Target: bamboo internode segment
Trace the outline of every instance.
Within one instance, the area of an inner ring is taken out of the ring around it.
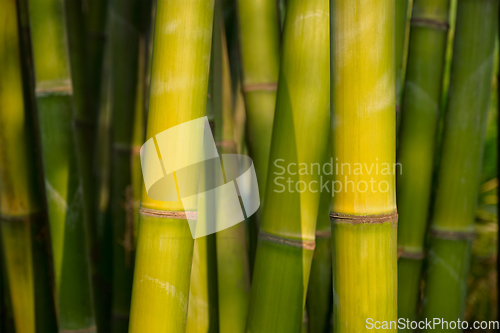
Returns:
[[[179,211],[169,211],[150,209],[145,208],[141,207],[139,210],[139,214],[154,217],[165,218],[189,220],[197,220],[198,218],[198,213],[195,211],[185,211],[187,212]]]
[[[367,215],[354,215],[338,213],[330,213],[330,215],[332,222],[337,223],[362,224],[376,224],[390,222],[397,225],[398,217],[397,212],[389,214]]]
[[[315,246],[315,241],[311,241],[294,239],[280,236],[271,234],[263,231],[261,230],[259,233],[259,239],[262,240],[275,243],[293,247],[302,248],[308,250],[314,250]]]

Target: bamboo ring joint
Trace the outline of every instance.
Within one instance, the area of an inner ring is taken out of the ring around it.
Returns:
[[[276,91],[278,86],[277,82],[271,82],[267,83],[263,83],[247,84],[242,86],[243,93],[244,92],[263,91]]]
[[[412,26],[422,26],[434,28],[441,30],[447,31],[449,28],[449,24],[446,22],[437,20],[422,18],[412,18],[410,22]]]
[[[331,230],[326,230],[328,231],[316,231],[315,234],[316,238],[327,238],[331,237]]]
[[[390,214],[365,215],[352,215],[348,214],[336,213],[331,212],[330,217],[331,221],[337,223],[362,224],[379,224],[389,222],[396,224],[398,220],[398,215],[396,211]]]
[[[182,219],[185,220],[187,219],[192,220],[197,220],[198,216],[196,211],[165,211],[145,208],[141,207],[138,212],[142,215],[160,218]]]
[[[473,240],[475,235],[475,233],[471,231],[447,231],[431,229],[430,231],[430,235],[435,238],[451,240]]]
[[[89,333],[98,331],[96,326],[92,326],[92,327],[81,329],[76,329],[60,330],[61,333]]]
[[[285,245],[294,247],[298,248],[302,248],[308,250],[314,250],[315,246],[315,241],[299,240],[294,239],[290,239],[285,237],[274,235],[260,230],[259,235],[259,239],[262,240],[268,241],[273,243]]]
[[[398,257],[399,258],[397,259],[402,258],[417,260],[423,260],[425,256],[424,252],[408,252],[401,248],[399,248],[397,253]]]
[[[138,155],[140,152],[141,146],[133,145],[129,145],[121,143],[114,143],[113,146],[113,150],[118,153],[130,153]]]
[[[14,215],[4,215],[0,214],[0,221],[11,222],[27,222],[36,220],[41,219],[46,216],[45,215],[45,211],[40,211],[34,213],[16,216]]]

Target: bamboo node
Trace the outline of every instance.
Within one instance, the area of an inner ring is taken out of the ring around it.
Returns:
[[[65,329],[58,331],[61,333],[86,333],[97,332],[97,326],[92,326],[92,327],[81,329]]]
[[[315,233],[316,238],[327,238],[331,237],[331,230],[322,231],[318,230]]]
[[[45,211],[38,211],[40,212],[29,213],[31,214],[17,215],[6,215],[0,214],[0,221],[9,222],[28,222],[41,219],[45,217],[46,213]]]
[[[425,253],[421,251],[422,252],[410,252],[406,251],[402,248],[398,248],[397,255],[398,259],[400,258],[404,258],[416,260],[423,260],[425,256]]]
[[[73,89],[71,81],[67,80],[56,80],[52,81],[42,81],[38,82],[35,91],[37,97],[40,97],[48,95],[70,95],[73,93]]]
[[[236,143],[234,141],[230,140],[224,140],[220,141],[216,141],[215,144],[218,147],[230,149],[236,149],[237,147]]]
[[[445,231],[441,230],[431,229],[429,234],[433,237],[441,239],[454,240],[473,240],[476,234],[472,231]]]
[[[294,247],[301,248],[308,250],[314,250],[315,246],[315,241],[302,240],[290,239],[285,237],[279,236],[262,231],[259,231],[259,239],[262,240],[268,241],[274,243],[290,246]]]
[[[118,153],[131,153],[135,155],[139,155],[140,153],[141,146],[125,144],[123,143],[114,143],[113,146],[113,150]]]
[[[263,91],[276,91],[278,86],[277,82],[271,82],[267,83],[262,83],[248,84],[242,85],[242,88],[243,92]]]
[[[439,30],[447,31],[449,28],[449,24],[446,22],[432,19],[420,18],[412,18],[410,22],[412,26],[423,26],[428,27],[435,28]]]
[[[197,212],[195,211],[167,211],[151,209],[141,207],[138,212],[142,215],[161,218],[181,219],[186,220],[186,219],[193,220],[197,220],[198,216]]]
[[[362,224],[379,224],[389,222],[393,224],[397,224],[398,220],[398,215],[396,211],[394,213],[388,214],[364,215],[354,215],[339,213],[335,213],[331,212],[330,217],[331,221],[337,223]]]

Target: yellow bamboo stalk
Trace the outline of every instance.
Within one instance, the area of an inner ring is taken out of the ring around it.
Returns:
[[[157,134],[172,127],[205,115],[213,18],[213,0],[165,0],[157,3],[150,97],[146,139],[148,140]],[[180,212],[192,210],[193,207],[183,206],[182,201],[156,201],[148,197],[147,192],[143,191],[141,204],[129,330],[131,332],[181,332],[185,330],[188,306],[189,284],[193,250],[193,239],[186,220],[165,217],[164,212]],[[178,144],[182,152],[189,150],[189,143],[179,138]],[[181,155],[172,158],[185,158]]]
[[[367,319],[371,318],[375,321],[397,321],[397,265],[395,179],[394,171],[395,159],[395,66],[394,44],[395,6],[394,0],[331,0],[331,57],[332,81],[331,85],[333,148],[336,176],[332,206],[333,279],[334,287],[334,332],[367,332]],[[397,331],[393,324],[392,331]]]

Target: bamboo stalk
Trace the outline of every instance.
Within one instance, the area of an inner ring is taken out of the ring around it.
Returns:
[[[398,272],[399,276],[398,309],[399,318],[416,320],[418,299],[420,295],[420,281],[422,261],[424,256],[424,241],[430,202],[435,150],[441,102],[442,79],[443,79],[448,28],[449,0],[414,0],[407,71],[403,105],[404,115],[401,122],[398,161],[403,167],[403,172],[397,175],[399,215],[398,245],[399,253]]]
[[[20,29],[18,13],[15,0],[3,1],[0,7],[0,69],[2,73],[0,80],[0,224],[2,239],[2,247],[14,317],[15,328],[17,332],[40,332],[57,330],[54,302],[51,296],[51,287],[48,272],[48,262],[45,249],[46,220],[42,191],[37,175],[37,157],[34,127],[34,115],[31,103],[32,97],[23,86],[23,79],[26,80],[25,86],[30,87],[29,61],[21,61],[21,55],[29,56],[20,44],[29,36],[29,30],[24,35]]]
[[[253,159],[259,184],[259,191],[262,202],[265,194],[266,181],[272,135],[277,83],[279,72],[279,50],[280,32],[278,20],[277,7],[275,0],[256,1],[250,0],[238,0],[238,11],[240,38],[242,75],[243,79],[242,88],[245,96],[247,123],[247,142],[250,154]]]
[[[78,167],[78,172],[83,195],[85,226],[87,230],[87,246],[91,255],[91,275],[95,276],[94,258],[97,252],[95,215],[96,216],[94,196],[95,191],[94,186],[95,180],[93,170],[96,112],[91,106],[89,97],[90,85],[89,78],[87,72],[87,45],[85,20],[82,0],[65,0],[64,4],[66,21],[68,52],[70,60],[71,78],[74,104],[73,111],[73,116],[75,144]]]
[[[217,271],[215,234],[197,238],[194,243],[192,268],[190,280],[189,299],[188,313],[187,317],[186,332],[190,333],[199,332],[219,332],[219,326],[217,294]]]
[[[146,139],[149,139],[168,128],[205,116],[213,16],[213,0],[197,0],[187,2],[183,0],[168,0],[157,3],[149,111]],[[190,211],[193,207],[185,206],[180,202],[163,202],[151,200],[143,190],[139,226],[129,332],[177,332],[185,330],[188,304],[189,281],[193,251],[193,239],[186,220],[165,217],[161,212],[170,211]],[[179,138],[179,144],[189,149],[183,138]],[[184,156],[174,156],[182,159]]]
[[[415,0],[395,0],[396,20],[395,29],[396,70],[396,91],[397,111],[399,111],[399,107],[402,100],[402,96],[404,84],[404,70],[405,56],[408,43],[406,42],[408,38],[407,30],[408,14],[408,6],[411,10],[411,3],[409,2]]]
[[[259,195],[263,206],[267,176],[276,101],[276,92],[279,73],[280,37],[280,24],[277,9],[277,4],[275,0],[256,1],[250,0],[237,0],[237,10],[239,29],[242,81],[242,89],[245,100],[246,122],[246,142],[249,153],[253,160],[259,185]],[[257,237],[260,220],[263,210],[262,206],[254,217],[250,218],[249,228],[251,232],[249,241],[250,255],[250,264],[252,272],[254,264],[257,245]]]
[[[217,267],[216,234],[212,234],[202,237],[196,238],[194,242],[193,256],[189,292],[189,301],[186,328],[186,333],[207,332],[219,332],[218,286],[217,277]],[[214,36],[212,36],[212,44],[210,62],[209,78],[207,94],[206,115],[211,127],[212,132],[214,129],[214,110],[216,102],[220,103],[220,100],[214,98],[215,83],[214,74],[214,60],[220,61],[220,52],[216,54],[214,48]],[[198,208],[198,223],[206,224],[209,218],[216,219],[209,207],[214,205],[213,198],[206,198],[203,206]],[[212,166],[206,165],[203,170],[203,179],[201,179],[207,189],[214,187],[215,170]],[[215,22],[216,18],[214,14],[213,31],[217,31]]]
[[[45,203],[45,198],[42,191],[43,185],[37,183],[36,190],[37,201],[42,202],[44,213],[42,219],[35,218],[30,224],[32,253],[33,273],[35,277],[34,284],[35,329],[40,332],[57,330],[57,322],[53,291],[53,270],[52,263],[47,255],[51,253],[50,248],[50,240]],[[42,163],[40,153],[41,149],[39,140],[35,140],[39,134],[36,125],[36,105],[34,84],[34,74],[29,17],[28,0],[21,0],[17,2],[18,21],[21,36],[20,41],[20,47],[21,67],[24,95],[24,107],[26,111],[27,139],[33,141],[35,156],[35,161],[31,163],[36,166],[37,170],[41,170]],[[6,326],[4,331],[12,331],[14,329]],[[37,182],[39,182],[41,176],[37,171]],[[6,243],[11,241],[13,239],[9,239]],[[18,229],[13,227],[12,230]]]
[[[113,123],[111,177],[111,195],[110,200],[113,225],[113,265],[112,330],[116,332],[127,332],[132,287],[134,258],[134,197],[132,180],[133,176],[132,171],[134,121],[138,96],[137,92],[139,64],[138,60],[140,32],[139,28],[140,10],[140,1],[130,0],[112,0],[110,8],[110,34],[112,69],[112,115]]]
[[[395,63],[394,54],[395,4],[393,0],[357,1],[333,0],[331,6],[332,108],[333,152],[337,169],[332,203],[333,286],[334,300],[333,326],[335,332],[367,332],[366,321],[369,317],[376,321],[397,321],[397,313],[396,211],[395,192],[395,178],[393,170],[395,163]],[[362,169],[363,165],[374,168],[372,172]],[[381,172],[384,166],[390,168],[388,172]]]
[[[107,33],[106,29],[108,13],[109,0],[85,0],[88,7],[88,12],[85,18],[87,52],[88,58],[88,66],[89,94],[88,98],[90,99],[89,104],[92,109],[91,113],[95,116],[98,114],[101,92],[101,82],[104,58],[105,46],[107,42]],[[95,121],[97,121],[97,117],[95,117]]]
[[[13,313],[12,304],[8,290],[10,289],[8,283],[8,279],[5,275],[2,279],[2,313],[1,326],[3,331],[10,332],[14,332],[15,330],[14,316]],[[2,272],[6,275],[6,271],[5,260],[3,260],[3,250],[2,252]],[[3,249],[3,245],[2,248]]]
[[[113,259],[112,249],[113,245],[110,194],[111,145],[111,125],[112,119],[111,95],[112,91],[111,86],[112,82],[111,71],[111,56],[110,43],[106,44],[103,66],[98,123],[96,162],[98,169],[98,183],[96,187],[98,191],[97,195],[98,199],[97,218],[97,239],[99,243],[99,254],[97,264],[99,275],[95,277],[96,289],[100,294],[96,299],[96,308],[99,332],[111,332],[112,283],[113,267],[112,263]]]
[[[248,254],[246,244],[246,232],[244,223],[240,223],[216,233],[217,274],[218,288],[219,324],[221,333],[231,333],[244,332],[247,318],[250,284]],[[220,0],[215,0],[213,51],[213,71],[214,85],[212,94],[215,129],[214,136],[219,154],[237,154],[237,149],[234,138],[231,79],[229,65],[229,57],[222,13],[222,5]],[[223,165],[224,168],[230,167]]]
[[[95,79],[95,75],[100,74],[99,69],[95,69],[99,60],[95,44],[89,40],[87,32],[87,23],[95,24],[100,18],[87,19],[92,15],[85,15],[84,4],[93,10],[92,17],[96,14],[96,4],[79,0],[65,0],[65,9],[68,40],[68,49],[71,66],[71,78],[74,99],[73,116],[75,143],[79,177],[83,195],[83,212],[87,237],[87,246],[90,256],[90,270],[93,289],[94,311],[97,320],[96,324],[106,326],[103,316],[105,311],[102,307],[106,302],[106,292],[102,289],[99,281],[101,273],[99,264],[100,248],[97,232],[97,203],[95,199],[96,187],[95,189],[96,177],[94,161],[95,161],[96,124],[98,116],[95,102],[96,96],[96,86],[100,88],[99,81]]]
[[[328,0],[317,0],[309,1],[289,0],[287,4],[287,11],[284,27],[281,63],[276,112],[263,215],[252,282],[250,305],[246,332],[297,332],[301,330],[307,288],[313,252],[320,193],[315,187],[321,178],[317,171],[299,175],[296,168],[299,163],[309,166],[322,163],[327,151],[329,115],[329,25]],[[288,181],[292,182],[292,188],[286,188]]]
[[[95,199],[99,197],[99,168],[97,152],[98,127],[102,88],[101,81],[106,82],[103,73],[104,54],[107,36],[106,26],[108,13],[108,0],[86,0],[81,4],[86,6],[87,11],[83,18],[81,36],[81,43],[85,45],[85,52],[83,56],[85,60],[86,100],[86,113],[87,131],[81,139],[83,148],[82,152],[86,158],[86,172],[81,180],[87,182],[85,194],[87,207],[87,222],[91,231],[90,248],[92,268],[92,278],[96,319],[100,332],[110,332],[109,319],[109,308],[111,300],[111,294],[106,280],[109,280],[109,263],[106,251],[108,244],[104,244],[100,232],[100,222],[99,201]]]
[[[306,307],[307,328],[309,332],[331,332],[331,326],[333,301],[332,294],[332,256],[331,233],[331,225],[329,215],[332,195],[328,190],[322,190],[318,210],[315,240],[316,246],[314,251],[308,288],[307,292]],[[329,146],[327,152],[324,156],[323,165],[331,162],[331,146]],[[333,177],[323,172],[320,179],[331,181]],[[328,140],[331,142],[331,136]]]
[[[330,332],[331,326],[333,298],[332,297],[332,257],[331,234],[331,225],[328,213],[329,213],[331,201],[331,192],[325,191],[321,193],[318,214],[318,218],[316,230],[315,246],[312,263],[306,302],[308,331],[321,333],[324,332]]]
[[[446,321],[455,321],[464,317],[466,290],[475,213],[483,150],[484,137],[491,86],[495,39],[498,26],[498,1],[483,1],[463,0],[458,2],[456,26],[447,110],[444,128],[442,155],[439,172],[435,203],[430,233],[431,237],[428,255],[428,267],[422,313],[423,318],[440,318]]]
[[[82,188],[78,180],[77,166],[72,127],[72,118],[73,89],[71,80],[65,20],[64,2],[60,0],[31,0],[30,5],[30,18],[32,29],[32,39],[36,85],[37,106],[42,147],[42,154],[45,173],[44,177],[48,206],[54,263],[56,290],[56,299],[60,331],[85,329],[89,332],[96,332],[92,302],[88,255],[86,247],[86,229],[84,225]]]

